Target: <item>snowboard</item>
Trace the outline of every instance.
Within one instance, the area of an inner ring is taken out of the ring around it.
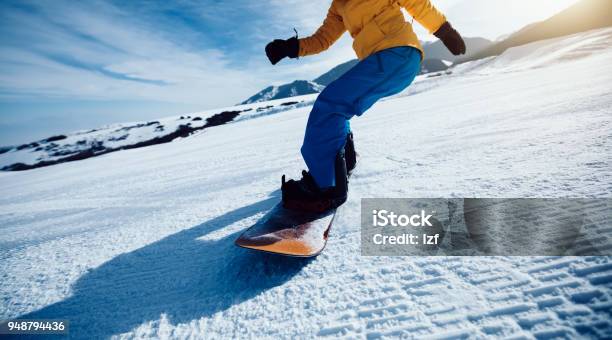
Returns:
[[[270,211],[254,225],[246,230],[235,242],[236,245],[245,248],[277,254],[298,257],[312,257],[317,255],[325,248],[330,229],[336,217],[337,212],[342,206],[322,213],[302,212],[284,208],[281,202]],[[336,166],[346,164],[349,169],[346,177],[350,177],[358,162],[358,155],[355,151],[353,140],[353,134],[349,132],[343,153],[336,160]]]
[[[235,245],[245,248],[288,256],[301,257],[310,257],[318,255],[324,248],[327,242],[329,232],[335,218],[337,209],[333,209],[322,213],[301,212],[283,208],[282,202],[278,204],[253,226],[248,229],[235,241]]]

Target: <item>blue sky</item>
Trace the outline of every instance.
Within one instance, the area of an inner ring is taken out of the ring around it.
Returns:
[[[347,34],[327,53],[318,56],[282,62],[273,68],[266,60],[262,49],[270,39],[291,37],[294,26],[303,36],[312,33],[321,22],[329,5],[329,0],[218,1],[206,0],[116,1],[112,0],[52,1],[3,0],[0,5],[0,145],[26,142],[52,134],[114,122],[141,120],[231,105],[241,101],[266,86],[296,79],[312,79],[341,62],[354,58]],[[576,0],[433,0],[464,35],[494,38],[517,29],[533,21],[546,18]],[[424,40],[433,38],[417,27],[417,31]]]

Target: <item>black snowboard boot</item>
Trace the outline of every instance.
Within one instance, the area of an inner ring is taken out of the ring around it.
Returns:
[[[283,174],[281,187],[282,193],[283,206],[288,209],[312,212],[324,212],[336,208],[344,203],[347,198],[348,186],[346,162],[344,149],[337,154],[335,162],[335,179],[336,185],[333,187],[320,189],[313,178],[308,171],[302,171],[302,177],[299,181],[293,180],[285,181],[285,177]]]

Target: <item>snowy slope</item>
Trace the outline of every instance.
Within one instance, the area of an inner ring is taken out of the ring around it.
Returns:
[[[232,122],[285,111],[297,107],[312,104],[315,97],[311,95],[305,95],[286,100],[272,100],[260,105],[241,105],[225,109],[211,110],[151,121],[114,124],[95,129],[74,132],[63,135],[58,135],[18,146],[0,148],[0,170],[24,170],[95,157],[111,152],[142,147],[170,142],[202,130]]]
[[[71,331],[74,338],[126,337],[233,338],[307,338],[322,336],[433,338],[438,339],[503,337],[528,339],[565,337],[608,338],[612,336],[612,260],[608,257],[364,257],[359,252],[360,197],[611,197],[612,45],[598,43],[612,36],[612,30],[584,33],[584,38],[600,36],[567,59],[559,46],[574,44],[574,37],[534,45],[520,52],[525,60],[550,56],[542,50],[557,51],[559,56],[533,67],[516,67],[517,59],[509,54],[434,78],[424,79],[406,92],[377,104],[368,113],[352,122],[362,160],[351,181],[350,196],[333,228],[326,251],[313,261],[276,257],[234,247],[233,240],[279,200],[280,174],[298,175],[303,165],[298,152],[309,109],[308,105],[216,127],[170,143],[116,152],[89,159],[20,172],[0,172],[0,319],[19,317],[51,317],[72,319]],[[609,225],[601,237],[611,237]]]

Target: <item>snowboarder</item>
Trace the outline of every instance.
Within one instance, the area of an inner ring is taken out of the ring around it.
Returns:
[[[355,165],[355,153],[349,121],[355,115],[360,116],[378,100],[404,90],[418,74],[423,56],[423,50],[410,23],[405,21],[401,8],[405,8],[407,12],[431,33],[441,40],[454,55],[465,54],[466,48],[463,39],[440,12],[427,0],[333,0],[323,24],[312,36],[300,39],[296,36],[286,40],[277,39],[269,43],[264,50],[273,66],[285,57],[294,58],[316,54],[326,50],[348,30],[354,40],[353,48],[359,60],[358,64],[325,88],[317,98],[309,115],[301,152],[308,169],[300,180],[282,180],[282,195],[283,205],[290,209],[320,212],[338,207],[346,201],[348,188],[347,175]]]

